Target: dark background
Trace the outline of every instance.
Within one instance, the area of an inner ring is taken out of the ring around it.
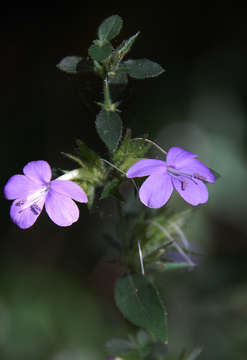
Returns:
[[[180,348],[200,345],[205,349],[201,359],[244,359],[247,353],[246,282],[246,174],[246,62],[247,58],[246,37],[247,32],[246,9],[231,2],[216,2],[212,5],[206,1],[164,3],[162,10],[155,1],[144,7],[138,3],[106,5],[90,2],[70,2],[36,3],[30,6],[14,3],[1,9],[1,128],[1,189],[12,174],[20,173],[27,161],[43,159],[58,168],[73,168],[73,164],[63,158],[60,152],[73,152],[75,138],[80,138],[104,156],[106,152],[94,129],[96,107],[94,101],[101,97],[101,85],[95,77],[83,76],[79,79],[65,75],[56,68],[56,64],[66,55],[87,56],[87,49],[96,36],[96,28],[104,18],[117,13],[124,19],[124,28],[115,42],[127,38],[140,30],[141,34],[131,53],[132,58],[149,58],[162,64],[168,71],[158,79],[131,82],[121,109],[125,127],[131,127],[135,136],[147,133],[166,148],[173,145],[184,146],[192,152],[197,152],[208,165],[215,168],[222,176],[212,190],[212,202],[199,211],[197,224],[192,232],[193,241],[199,241],[205,253],[205,259],[201,266],[192,273],[163,274],[158,278],[168,304],[171,349],[176,355]],[[85,206],[81,206],[80,220],[71,227],[64,229],[53,224],[44,212],[32,229],[21,231],[9,219],[9,202],[1,196],[0,282],[0,352],[3,359],[103,359],[103,343],[111,336],[126,336],[127,332],[134,332],[116,312],[110,294],[115,269],[99,263],[106,245],[102,238],[105,229],[111,225],[113,212],[111,203],[100,203],[97,211],[90,216]]]

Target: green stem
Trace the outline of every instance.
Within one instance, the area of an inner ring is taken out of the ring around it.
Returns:
[[[108,80],[106,77],[104,80],[104,103],[107,109],[109,109],[111,107],[112,103],[110,95],[110,92]]]

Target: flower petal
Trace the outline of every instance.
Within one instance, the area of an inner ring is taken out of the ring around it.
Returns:
[[[16,200],[12,203],[10,211],[10,216],[13,222],[22,229],[26,229],[30,227],[34,224],[41,212],[44,205],[45,199],[45,197],[41,197],[35,204],[35,207],[33,206],[26,208],[22,209],[22,207],[18,204],[22,201],[19,199]]]
[[[139,191],[139,195],[140,199],[147,207],[154,208],[159,208],[163,206],[169,199],[172,193],[173,188],[170,175],[166,174],[152,174],[149,178],[145,180],[141,187]]]
[[[147,176],[157,171],[166,171],[166,164],[165,162],[161,160],[151,159],[142,159],[144,160],[140,160],[133,165],[129,168],[126,174],[127,178],[129,178]]]
[[[166,161],[167,159],[167,164],[170,166],[174,166],[177,168],[184,166],[186,166],[187,161],[191,159],[196,157],[197,155],[187,151],[179,147],[173,147],[171,148],[170,148],[167,154]]]
[[[77,221],[79,217],[79,210],[77,206],[71,198],[60,194],[52,190],[50,190],[48,194],[46,199],[45,206],[47,213],[52,221],[56,224],[60,226],[69,226],[73,223]]]
[[[34,182],[29,178],[24,175],[13,175],[8,181],[5,186],[4,189],[4,193],[5,197],[9,200],[25,198],[26,197],[32,193],[40,189],[40,185]]]
[[[215,182],[215,178],[213,174],[207,166],[197,159],[191,158],[191,159],[187,161],[186,166],[178,169],[182,172],[188,173],[192,175],[194,174],[195,175],[203,177],[200,179],[202,180],[213,183]]]
[[[50,182],[50,189],[62,195],[68,196],[69,197],[79,202],[83,203],[87,203],[88,201],[87,197],[85,193],[81,187],[77,184],[71,181],[65,180],[55,180]]]
[[[182,183],[178,179],[172,178],[172,181],[174,186],[182,198],[187,202],[195,206],[200,204],[205,203],[208,201],[208,190],[206,186],[202,181],[198,180],[187,180],[185,188],[183,190]]]
[[[51,170],[50,166],[46,161],[40,160],[38,161],[33,161],[28,163],[23,169],[24,174],[30,178],[31,179],[37,182],[46,183],[50,182],[52,174],[51,175]]]

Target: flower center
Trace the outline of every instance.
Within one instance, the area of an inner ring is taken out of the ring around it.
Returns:
[[[31,194],[24,199],[19,200],[15,205],[16,206],[20,207],[19,213],[23,212],[25,209],[30,208],[34,215],[39,215],[42,209],[39,207],[38,202],[44,197],[45,197],[49,190],[49,184],[44,187]]]
[[[193,181],[197,186],[198,184],[196,180],[206,181],[206,178],[200,174],[198,173],[194,173],[192,174],[180,171],[171,166],[168,166],[167,169],[168,173],[173,177],[177,179],[181,182],[181,188],[183,191],[186,190],[186,189],[188,185],[188,180],[189,180]]]

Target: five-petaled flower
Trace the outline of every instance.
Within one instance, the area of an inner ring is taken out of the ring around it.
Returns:
[[[166,204],[170,197],[174,187],[184,200],[194,206],[208,201],[208,191],[204,182],[209,182],[214,183],[214,176],[208,167],[198,160],[196,159],[197,155],[178,147],[171,147],[167,153],[166,162],[161,160],[151,159],[144,159],[139,161],[130,167],[126,175],[129,178],[149,176],[143,183],[139,190],[139,195],[140,199],[147,207],[154,208],[159,208]]]
[[[51,169],[49,165],[46,161],[41,160],[29,162],[23,169],[24,175],[15,175],[10,178],[5,186],[4,191],[5,197],[10,200],[14,200],[11,206],[10,213],[11,218],[20,228],[25,229],[31,227],[37,219],[41,212],[44,205],[47,213],[53,222],[60,226],[68,226],[77,221],[79,217],[79,210],[73,199],[79,202],[84,203],[88,202],[87,197],[82,188],[78,185],[71,181],[58,179],[51,181]]]

